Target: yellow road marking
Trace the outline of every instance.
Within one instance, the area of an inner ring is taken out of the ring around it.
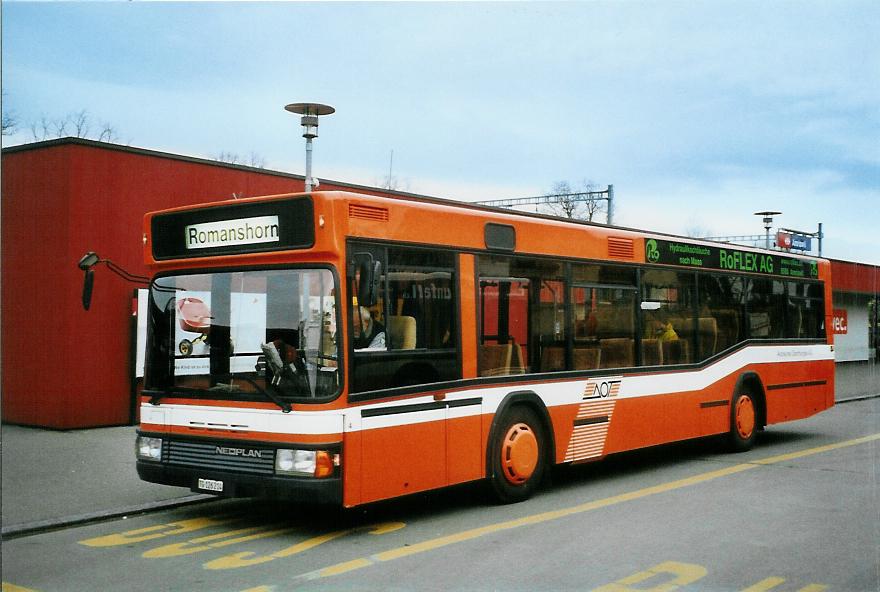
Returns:
[[[743,590],[742,592],[767,592],[772,589],[785,582],[785,579],[780,577],[769,577]]]
[[[32,589],[14,585],[7,582],[2,582],[0,585],[0,592],[37,592]]]
[[[231,554],[205,563],[203,568],[211,570],[231,569],[250,566],[268,562],[307,551],[322,544],[355,532],[367,530],[371,535],[380,535],[395,531],[405,527],[405,523],[399,522],[390,522],[374,525],[336,531],[317,536],[295,544],[269,555],[260,556],[250,550]]]
[[[677,562],[667,561],[643,571],[621,579],[613,583],[596,588],[593,592],[671,592],[685,585],[698,581],[707,575],[707,569],[701,565]],[[656,578],[656,576],[667,577],[666,581],[656,583],[651,588],[631,587],[632,585],[641,583]]]
[[[778,577],[769,577],[743,590],[742,592],[768,592],[782,584],[786,581],[784,578]],[[828,589],[828,586],[820,584],[810,584],[802,588],[797,592],[823,592]]]
[[[92,547],[103,547],[118,546],[187,533],[202,529],[227,523],[232,520],[225,518],[221,519],[213,518],[194,518],[148,527],[102,536],[80,541],[79,544]]]
[[[286,528],[265,530],[266,527],[259,526],[224,532],[192,539],[184,542],[169,544],[146,551],[141,555],[146,558],[165,558],[196,553],[208,550],[275,536],[292,532],[295,528]]]
[[[703,483],[756,468],[777,463],[880,440],[880,433],[863,437],[753,461],[617,495],[566,508],[544,512],[463,531],[383,552],[367,557],[334,565],[298,576],[298,579],[309,580],[336,575],[369,566],[381,562],[390,561],[496,533],[525,526],[534,525],[622,503]]]
[[[880,439],[880,433],[872,435],[818,447],[771,457],[759,460],[751,461],[755,464],[762,465],[774,464],[816,454],[848,447],[873,441]]]

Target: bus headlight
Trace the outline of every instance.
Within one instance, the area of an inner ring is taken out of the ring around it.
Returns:
[[[162,439],[158,438],[142,436],[138,436],[136,440],[136,454],[139,459],[153,461],[161,461],[162,453]]]
[[[338,464],[338,455],[331,455],[328,451],[318,450],[277,449],[275,460],[275,469],[277,474],[282,474],[302,476],[327,477],[333,474],[334,466]]]

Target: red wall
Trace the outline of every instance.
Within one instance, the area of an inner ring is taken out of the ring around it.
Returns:
[[[835,260],[831,260],[832,282],[834,291],[868,294],[868,295],[880,293],[880,267],[866,264]]]
[[[4,422],[59,428],[77,428],[130,423],[130,325],[132,284],[126,283],[102,266],[97,267],[91,311],[85,312],[80,304],[83,274],[75,264],[86,251],[94,251],[135,274],[146,275],[142,250],[142,219],[146,211],[227,199],[237,192],[241,197],[303,191],[302,178],[90,142],[72,140],[43,143],[24,149],[7,149],[2,156],[2,410]],[[348,189],[352,187],[323,182],[320,189]],[[362,192],[383,194],[387,192],[357,188]]]

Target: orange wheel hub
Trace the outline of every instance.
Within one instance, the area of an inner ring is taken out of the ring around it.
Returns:
[[[516,485],[522,484],[530,478],[536,469],[539,459],[539,450],[537,438],[531,427],[524,423],[517,423],[510,427],[504,438],[501,448],[501,463],[506,480],[510,483]]]
[[[736,429],[739,435],[742,439],[746,440],[751,437],[755,426],[755,411],[752,399],[748,396],[741,396],[736,403],[735,416]]]

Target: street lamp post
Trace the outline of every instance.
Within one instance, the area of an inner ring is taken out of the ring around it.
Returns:
[[[312,140],[318,136],[319,116],[332,114],[336,111],[332,106],[316,103],[293,103],[285,106],[285,110],[289,112],[301,115],[301,124],[303,128],[303,136],[306,140],[306,160],[305,191],[310,193],[316,184],[312,176]]]
[[[765,248],[770,249],[770,229],[772,225],[773,216],[781,214],[783,212],[775,211],[762,211],[760,212],[755,212],[754,215],[764,216],[762,220],[764,225],[765,231]]]

